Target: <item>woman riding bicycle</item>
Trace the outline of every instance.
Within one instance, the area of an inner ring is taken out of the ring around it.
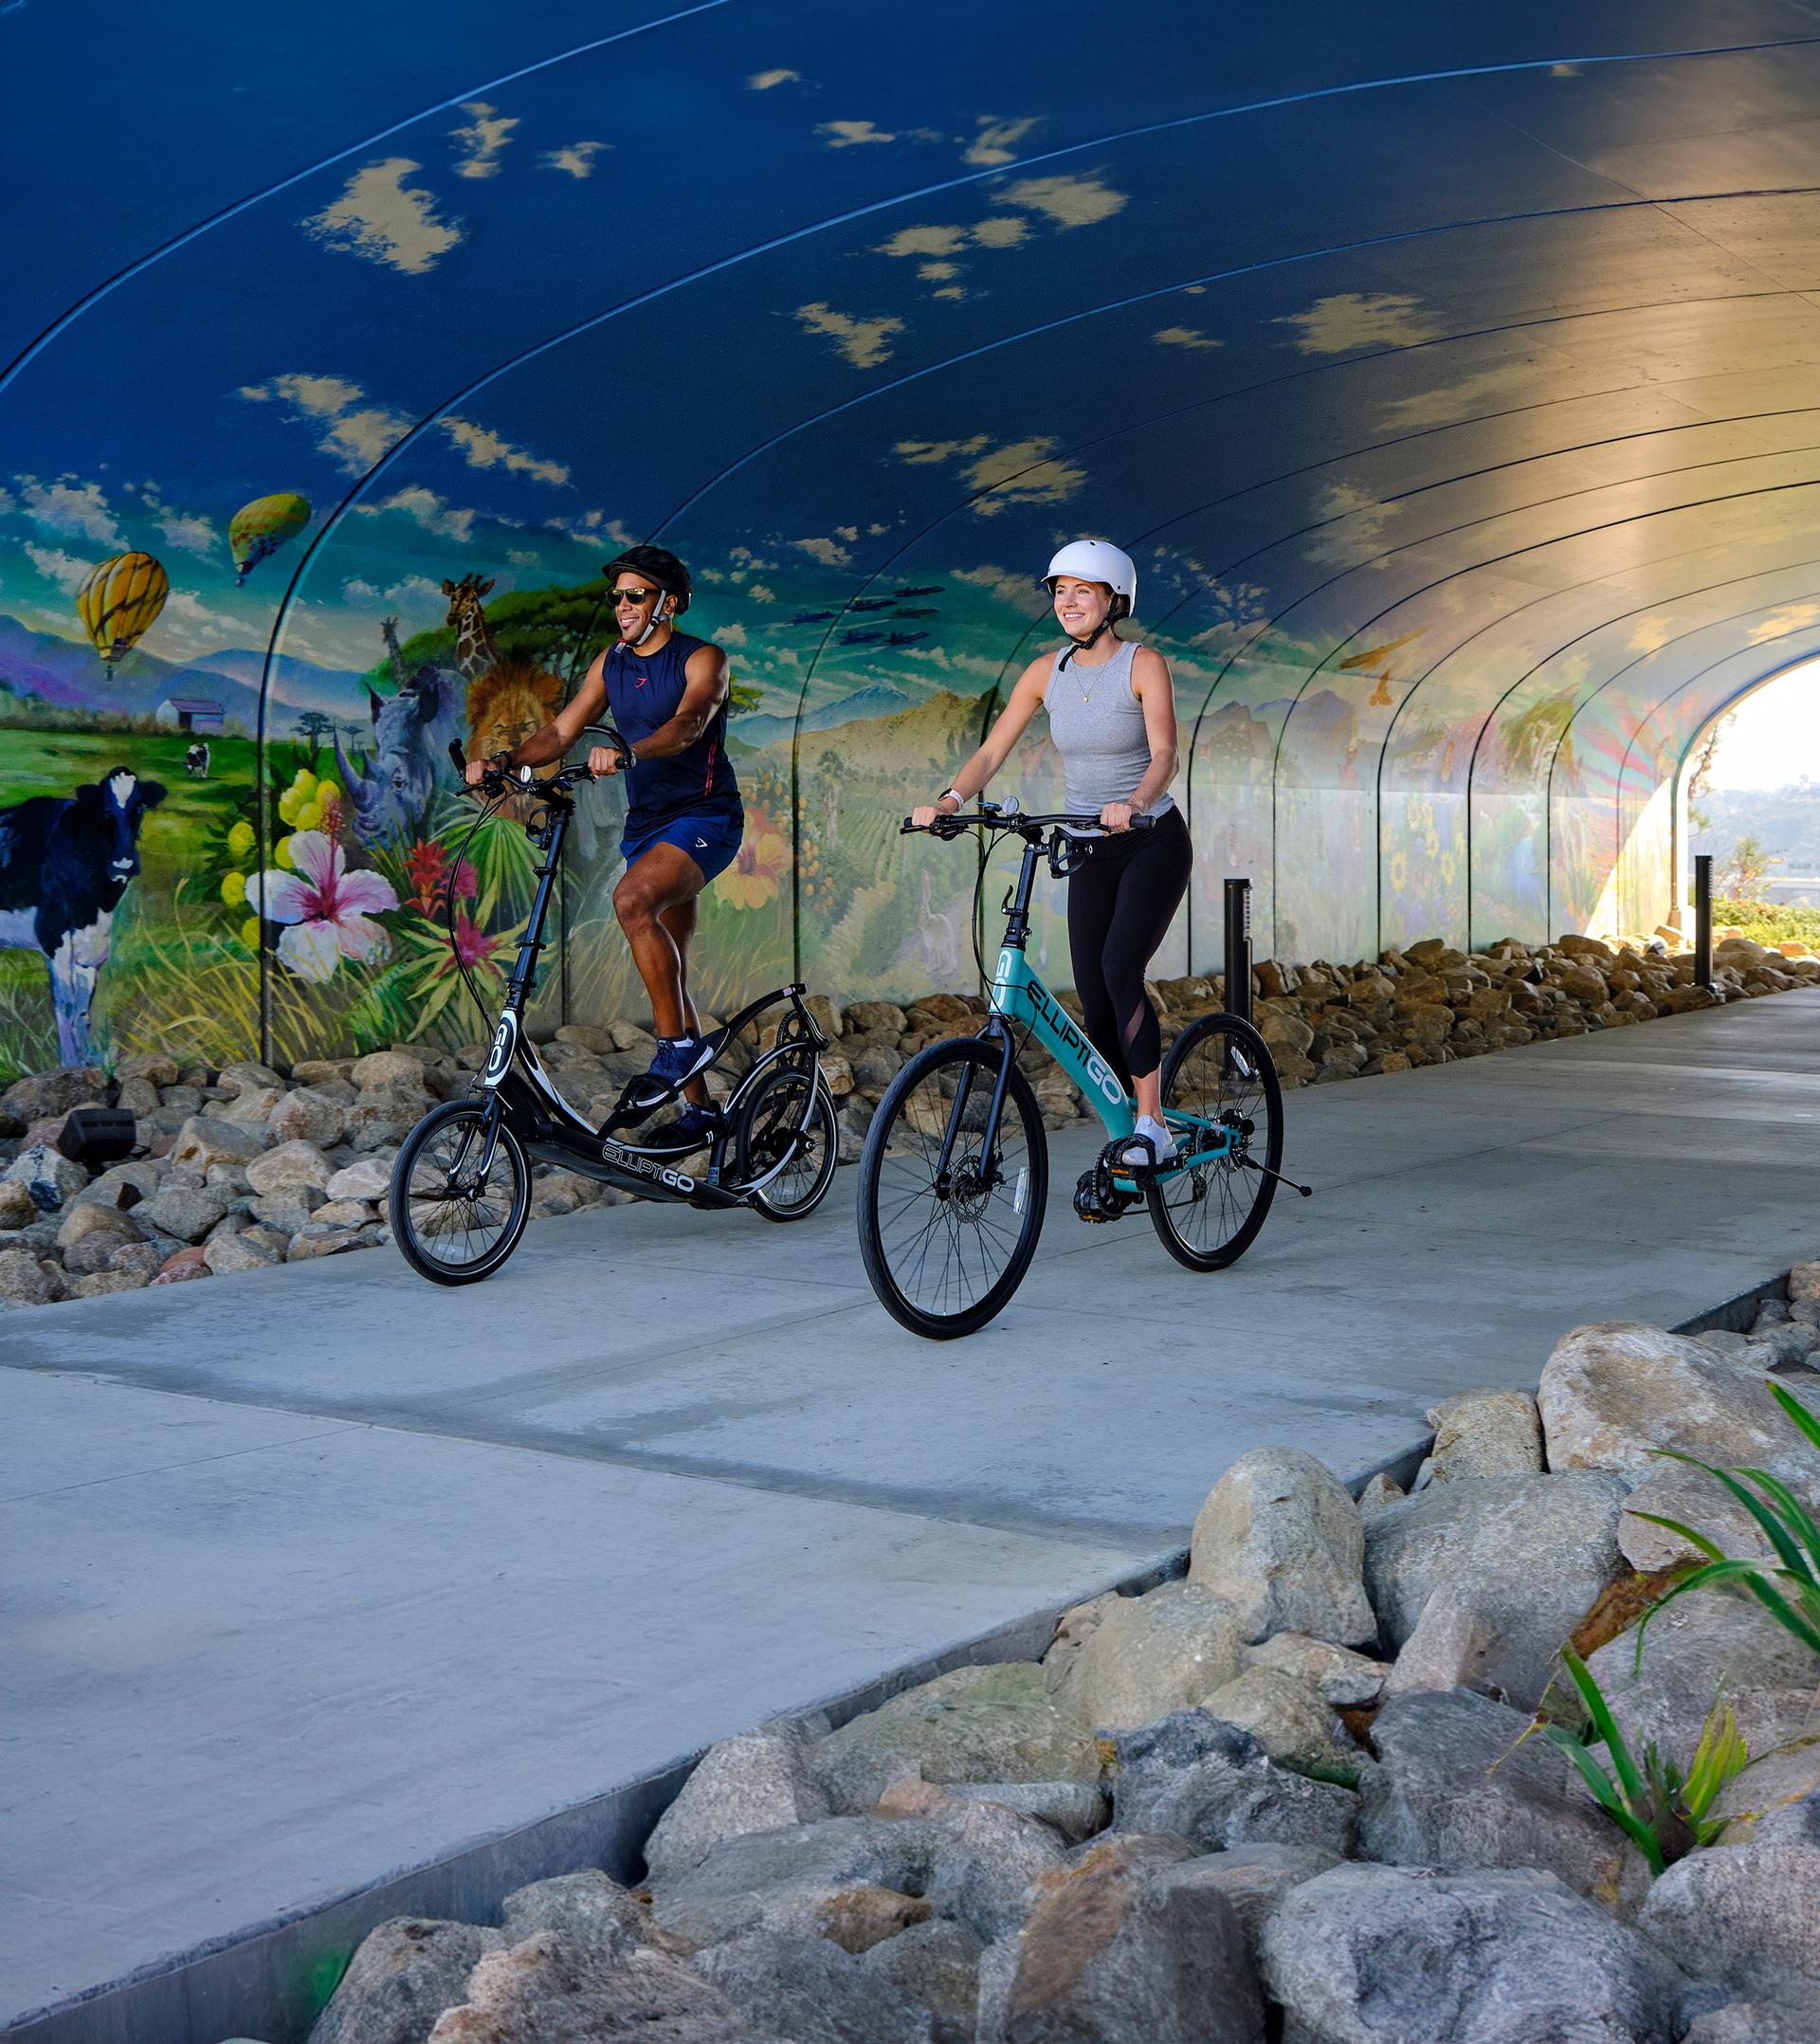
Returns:
[[[607,563],[620,638],[593,661],[576,696],[549,724],[492,762],[470,761],[466,781],[478,786],[487,765],[539,766],[558,760],[603,714],[631,743],[628,812],[621,846],[627,867],[614,890],[614,908],[651,1003],[658,1046],[649,1072],[664,1086],[689,1084],[687,1104],[679,1119],[643,1140],[687,1149],[710,1141],[717,1121],[697,1075],[711,1059],[687,986],[687,956],[701,891],[737,856],[743,833],[743,808],[724,742],[730,683],[726,654],[718,647],[676,630],[674,621],[689,609],[692,580],[682,561],[663,548],[639,544]],[[595,745],[587,762],[597,776],[619,771],[617,752]]]
[[[1145,975],[1187,890],[1193,852],[1186,824],[1167,792],[1178,763],[1172,676],[1159,653],[1118,635],[1116,624],[1135,610],[1136,569],[1126,553],[1103,540],[1079,538],[1056,553],[1044,578],[1069,646],[1029,662],[980,748],[943,794],[913,811],[912,823],[924,827],[984,792],[1041,706],[1047,709],[1050,735],[1064,761],[1066,809],[1098,819],[1108,835],[1089,841],[1068,885],[1068,925],[1073,973],[1088,1038],[1138,1100],[1136,1137],[1120,1160],[1136,1164],[1173,1159],[1176,1145],[1162,1119],[1160,1023],[1145,991]],[[1132,831],[1134,815],[1154,819],[1150,830]]]

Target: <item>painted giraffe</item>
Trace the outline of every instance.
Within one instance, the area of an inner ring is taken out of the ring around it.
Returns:
[[[409,685],[409,677],[396,630],[398,621],[395,617],[382,620],[381,629],[387,648],[395,685],[400,691]]]
[[[446,623],[458,630],[454,662],[464,683],[471,684],[498,666],[500,657],[490,637],[482,608],[482,599],[494,588],[493,580],[469,573],[458,583],[445,579],[441,587],[451,601]]]

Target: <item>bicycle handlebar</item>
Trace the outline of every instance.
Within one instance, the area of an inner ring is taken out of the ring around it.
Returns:
[[[1027,814],[1020,812],[1008,812],[991,808],[971,815],[961,812],[938,816],[931,825],[919,826],[907,817],[901,824],[900,834],[928,833],[944,839],[955,837],[967,828],[981,827],[1028,834],[1056,828],[1082,836],[1108,836],[1116,834],[1101,825],[1099,816],[1069,813]],[[1147,814],[1133,814],[1127,829],[1135,831],[1154,828],[1156,818]]]
[[[465,788],[490,798],[502,794],[516,786],[519,792],[535,794],[561,790],[596,777],[585,763],[563,767],[555,775],[540,780],[534,778],[530,767],[501,768],[487,760],[480,783],[468,784],[465,777],[469,762],[459,741],[451,739],[447,750]],[[583,732],[600,733],[619,756],[622,770],[635,762],[630,745],[614,726],[603,724],[587,724]]]

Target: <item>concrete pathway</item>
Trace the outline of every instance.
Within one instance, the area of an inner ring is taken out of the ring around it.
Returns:
[[[1167,1260],[1142,1216],[1088,1230],[1066,1208],[1088,1141],[1060,1139],[1043,1249],[1019,1303],[971,1341],[927,1345],[895,1327],[866,1290],[852,1234],[852,1173],[805,1227],[641,1206],[540,1224],[500,1277],[463,1293],[428,1287],[385,1251],[0,1319],[0,1530],[7,1591],[0,2028],[17,2015],[588,1798],[766,1715],[855,1687],[895,1665],[1097,1585],[1179,1542],[1207,1487],[1240,1451],[1291,1440],[1351,1473],[1411,1443],[1434,1396],[1473,1383],[1532,1383],[1558,1333],[1587,1318],[1684,1320],[1820,1250],[1820,994],[1804,993],[1289,1098],[1287,1165],[1318,1196],[1281,1195],[1261,1243],[1230,1272],[1197,1278]]]

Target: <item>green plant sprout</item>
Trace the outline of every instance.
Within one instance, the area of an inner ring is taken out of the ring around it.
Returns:
[[[1749,1752],[1720,1684],[1685,1775],[1650,1742],[1639,1766],[1594,1676],[1570,1647],[1561,1659],[1586,1707],[1593,1729],[1590,1743],[1562,1726],[1542,1721],[1543,1735],[1568,1756],[1599,1803],[1642,1852],[1654,1877],[1693,1850],[1711,1844],[1728,1819],[1708,1815],[1721,1788],[1748,1763]],[[1603,1743],[1611,1766],[1596,1759],[1588,1745]]]
[[[1640,1510],[1632,1515],[1673,1532],[1709,1559],[1694,1566],[1650,1608],[1638,1627],[1636,1660],[1640,1667],[1647,1626],[1666,1606],[1694,1589],[1736,1583],[1755,1597],[1785,1630],[1820,1655],[1820,1526],[1786,1485],[1766,1471],[1756,1468],[1720,1469],[1675,1450],[1651,1451],[1701,1469],[1721,1485],[1744,1506],[1771,1544],[1774,1558],[1729,1558],[1706,1536],[1676,1520]],[[1771,1381],[1766,1388],[1806,1441],[1820,1451],[1820,1417],[1784,1387]]]

